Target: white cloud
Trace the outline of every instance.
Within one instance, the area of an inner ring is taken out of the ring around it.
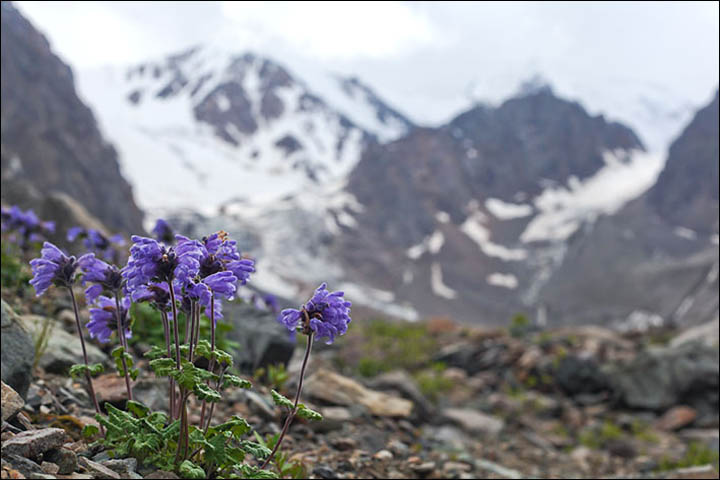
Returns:
[[[291,44],[306,55],[321,59],[384,58],[396,56],[437,44],[441,41],[441,36],[426,14],[400,2],[239,2],[222,2],[222,13],[240,28],[248,28]]]

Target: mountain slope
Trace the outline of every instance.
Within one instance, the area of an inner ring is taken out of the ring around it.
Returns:
[[[576,322],[611,322],[627,326],[662,322],[699,323],[718,317],[718,99],[717,94],[712,102],[698,112],[688,126],[671,146],[667,162],[656,183],[648,192],[629,204],[615,215],[606,217],[597,222],[591,235],[578,238],[571,243],[563,266],[557,270],[540,295],[558,322],[570,319]]]
[[[404,134],[413,126],[409,120],[381,101],[372,91],[357,80],[323,75],[324,83],[309,85],[277,62],[251,53],[238,54],[213,47],[196,47],[179,54],[126,69],[108,69],[83,74],[81,84],[84,94],[100,113],[103,130],[118,143],[124,168],[137,186],[141,203],[146,208],[190,208],[210,214],[226,203],[241,200],[253,202],[273,201],[298,191],[344,178],[357,162],[366,144]]]
[[[101,137],[92,113],[80,100],[76,94],[73,75],[69,67],[53,54],[46,39],[20,14],[10,2],[2,2],[1,71],[2,75],[0,116],[2,125],[1,163],[3,200],[9,203],[20,202],[29,207],[34,205],[28,190],[41,197],[49,191],[63,192],[74,198],[112,229],[133,232],[142,232],[142,213],[135,204],[130,186],[120,174],[115,149]]]

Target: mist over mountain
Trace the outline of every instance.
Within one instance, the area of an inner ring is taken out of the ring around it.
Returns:
[[[255,287],[290,298],[299,297],[325,279],[347,291],[356,302],[405,318],[447,314],[465,322],[501,324],[517,312],[527,313],[539,323],[605,323],[619,326],[660,321],[695,322],[717,315],[717,298],[709,290],[717,281],[718,181],[717,98],[683,126],[688,110],[676,98],[664,103],[656,90],[627,103],[627,91],[615,99],[619,112],[598,113],[585,104],[612,104],[608,96],[577,100],[536,77],[500,104],[476,103],[444,124],[433,128],[417,124],[362,80],[308,67],[296,70],[262,52],[236,51],[228,46],[200,45],[157,60],[79,72],[79,94],[93,109],[100,125],[76,96],[69,68],[51,54],[46,41],[9,5],[3,13],[3,195],[24,181],[39,189],[64,190],[113,228],[138,231],[141,217],[122,175],[131,182],[139,205],[148,213],[147,225],[159,216],[167,217],[183,231],[197,235],[222,228],[229,231],[257,261]],[[647,143],[632,125],[613,120],[617,117],[642,118],[648,110],[656,111],[657,126]],[[30,81],[21,75],[30,67],[23,53],[32,46],[45,61]],[[676,139],[667,153],[658,149],[669,129],[677,124]],[[38,106],[20,96],[20,88],[37,88]],[[28,111],[42,121],[29,124]]]

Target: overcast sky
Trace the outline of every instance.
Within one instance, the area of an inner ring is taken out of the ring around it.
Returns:
[[[371,2],[367,3],[159,2],[16,2],[23,13],[48,36],[55,51],[76,69],[139,62],[202,42],[218,42],[271,55],[287,65],[316,64],[336,72],[356,74],[418,122],[438,123],[468,105],[473,97],[497,101],[514,92],[520,80],[539,72],[556,86],[572,91],[574,85],[584,85],[577,91],[652,91],[654,96],[677,102],[705,103],[718,85],[718,2],[606,3],[480,3],[458,2],[425,3]]]

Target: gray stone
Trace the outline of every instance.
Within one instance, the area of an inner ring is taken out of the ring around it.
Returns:
[[[159,470],[149,474],[144,477],[146,479],[179,479],[179,478],[175,473],[167,471]]]
[[[42,469],[41,466],[29,459],[15,454],[8,454],[3,451],[3,464],[8,463],[10,467],[20,472],[23,476],[28,477],[34,473],[42,473]]]
[[[94,478],[111,479],[118,479],[122,478],[120,475],[107,467],[99,463],[97,463],[84,457],[79,457],[79,464],[87,470]]]
[[[1,301],[0,306],[1,313],[0,358],[0,376],[4,382],[10,386],[23,397],[26,396],[32,377],[32,371],[34,355],[34,344],[26,326],[5,301]]]
[[[472,409],[453,408],[449,408],[442,411],[442,417],[460,426],[468,432],[495,435],[499,433],[504,427],[504,421],[500,419]]]
[[[137,465],[137,459],[133,458],[126,458],[122,459],[115,459],[107,460],[100,462],[103,465],[117,473],[126,478],[132,473],[136,473]]]
[[[53,320],[51,331],[48,338],[47,347],[39,361],[39,365],[46,371],[51,373],[66,374],[70,367],[75,364],[83,363],[82,346],[77,334],[71,334],[65,331],[60,323]],[[104,362],[107,358],[104,352],[90,342],[88,338],[84,338],[90,364]],[[41,331],[45,318],[38,315],[27,315],[22,317],[30,332],[34,335],[38,335]]]
[[[291,340],[287,330],[276,321],[275,314],[268,311],[258,309],[247,303],[234,303],[227,303],[224,309],[224,316],[226,320],[232,322],[233,330],[227,333],[228,339],[239,343],[240,347],[235,351],[235,364],[243,371],[252,373],[258,368],[276,364],[282,364],[287,365],[291,358],[295,347],[295,342]]]
[[[0,405],[2,421],[4,422],[12,417],[24,406],[24,402],[22,398],[14,389],[3,382],[1,382],[1,403]]]
[[[621,402],[629,407],[660,411],[682,403],[691,406],[700,412],[715,412],[713,416],[717,419],[719,378],[720,373],[719,362],[720,355],[717,348],[709,347],[697,342],[691,342],[675,347],[647,349],[627,364],[612,364],[606,368],[613,390]]]
[[[413,378],[407,372],[399,370],[396,370],[382,374],[368,382],[369,387],[379,390],[395,390],[404,397],[413,401],[416,407],[416,414],[423,418],[427,418],[432,415],[435,409],[431,402],[424,396],[417,386]]]
[[[11,438],[7,439],[2,445],[2,454],[18,455],[27,458],[35,458],[46,451],[61,447],[65,440],[65,431],[58,428],[46,428],[44,429],[28,431],[20,433]]]
[[[575,355],[570,355],[565,357],[561,360],[555,373],[555,378],[556,382],[568,395],[575,396],[586,394],[596,394],[608,390],[608,380],[596,361],[592,358],[585,358]]]

